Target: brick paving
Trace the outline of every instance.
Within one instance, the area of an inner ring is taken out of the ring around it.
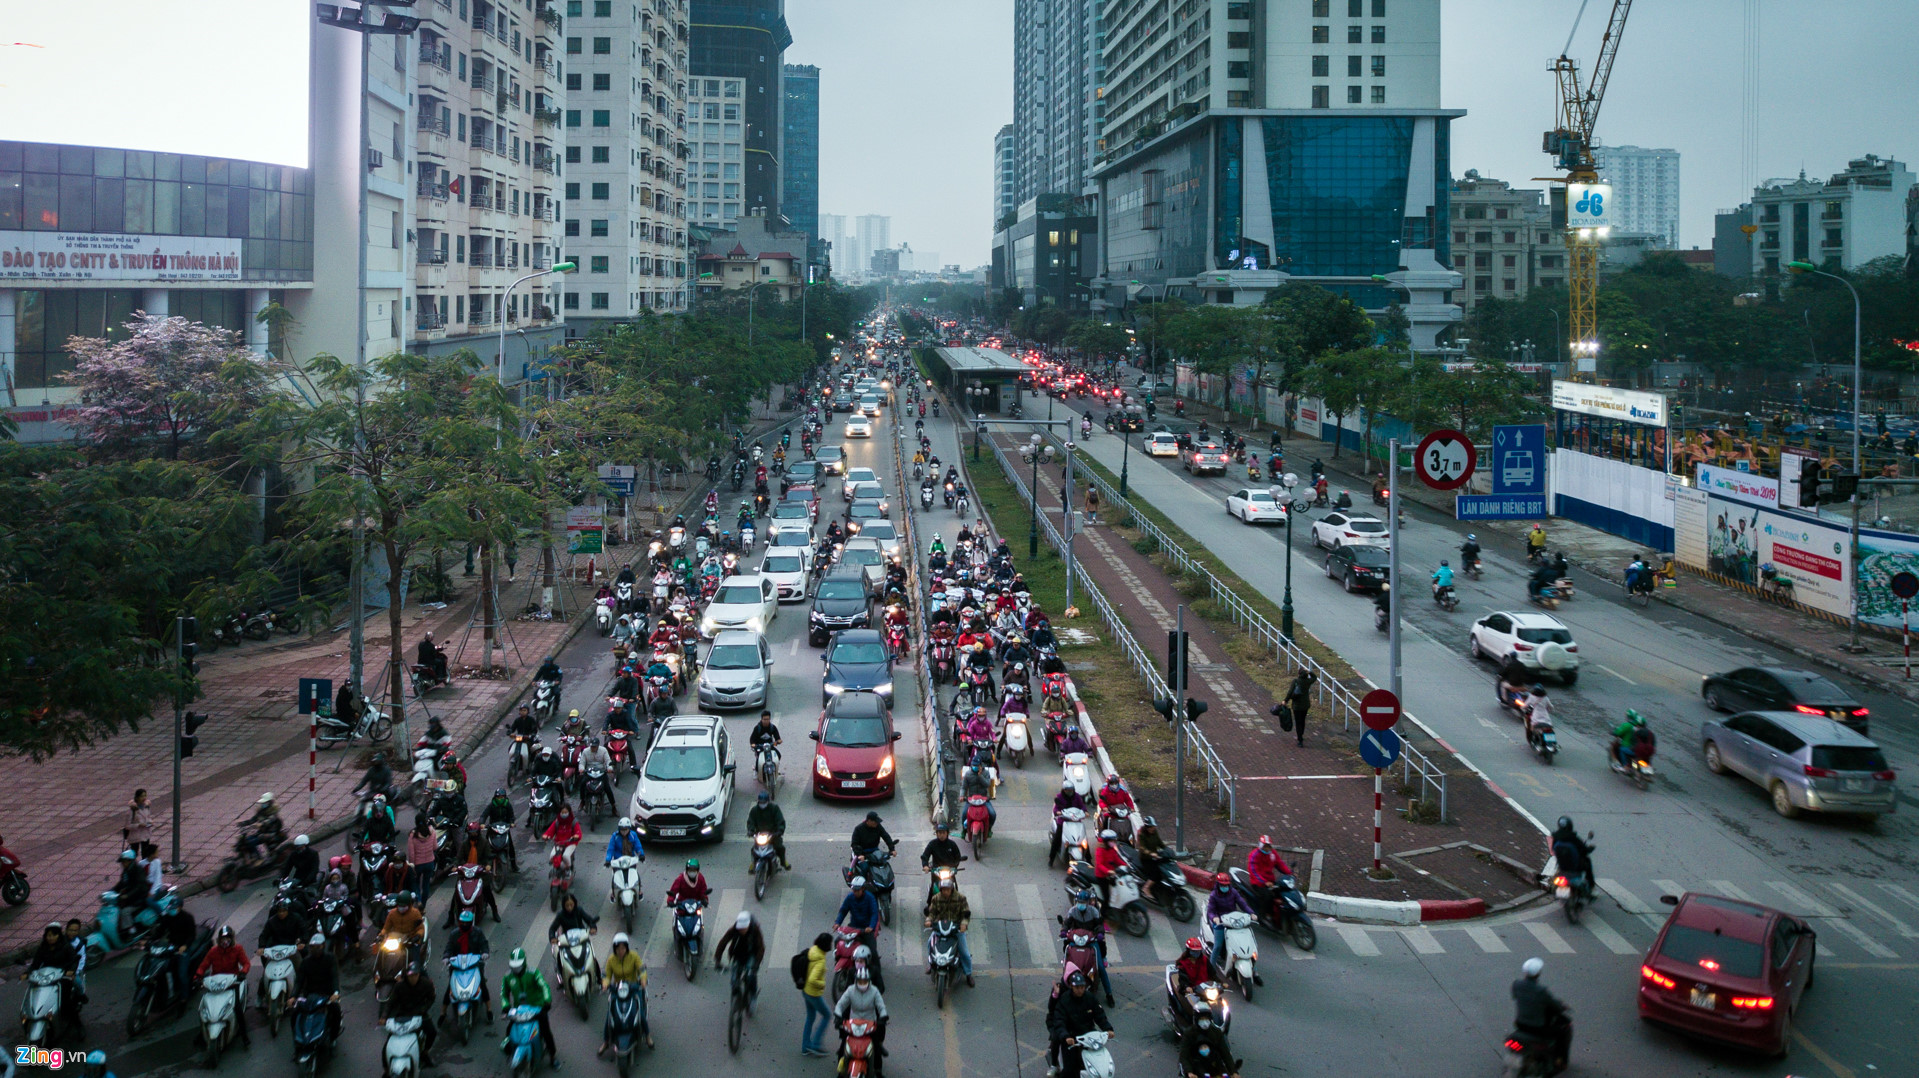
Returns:
[[[1227,637],[1204,619],[1190,614],[1185,623],[1190,636],[1191,695],[1211,704],[1202,722],[1210,742],[1237,777],[1238,825],[1209,813],[1214,798],[1189,771],[1185,846],[1204,855],[1217,841],[1242,851],[1262,833],[1270,833],[1279,847],[1322,851],[1319,889],[1329,893],[1383,899],[1452,899],[1467,894],[1496,903],[1518,891],[1515,882],[1492,878],[1441,880],[1396,865],[1399,878],[1390,882],[1371,881],[1372,795],[1369,770],[1356,761],[1354,736],[1316,722],[1324,712],[1310,715],[1306,746],[1298,747],[1270,713],[1273,697],[1228,659]],[[1449,781],[1449,825],[1420,825],[1407,822],[1394,810],[1401,802],[1389,781],[1382,839],[1386,855],[1468,840],[1530,865],[1539,859],[1538,832],[1463,766]],[[1157,656],[1165,633],[1174,627],[1174,608],[1185,601],[1164,572],[1115,533],[1099,528],[1083,530],[1074,547],[1083,569],[1120,612],[1143,647]],[[1170,824],[1174,790],[1139,790],[1142,807]],[[1057,469],[1041,469],[1041,504],[1057,512],[1061,494]],[[999,443],[1011,453],[1017,438],[1001,434]]]

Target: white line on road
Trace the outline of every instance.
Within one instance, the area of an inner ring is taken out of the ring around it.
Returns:
[[[769,947],[773,955],[791,955],[800,949],[800,923],[804,894],[798,887],[788,887],[781,890],[773,934],[769,942]]]
[[[1556,954],[1566,954],[1573,953],[1574,949],[1555,929],[1548,925],[1535,921],[1527,921],[1522,924],[1548,952]]]
[[[1601,664],[1593,663],[1594,666],[1631,685],[1638,685],[1639,683],[1608,666]]]
[[[658,911],[643,953],[645,963],[650,967],[661,965],[671,957],[672,928],[673,912],[670,908],[662,906]]]
[[[744,906],[746,891],[742,888],[728,888],[717,891],[716,900],[709,909],[707,919],[709,952],[712,945],[716,945],[719,935],[731,928]]]
[[[276,896],[277,892],[270,889],[260,889],[246,899],[224,923],[233,927],[237,939],[249,933],[252,920],[261,913]]]
[[[1653,884],[1660,889],[1661,895],[1671,895],[1676,897],[1684,894],[1688,889],[1673,880],[1653,879]]]
[[[1365,929],[1357,926],[1340,925],[1335,927],[1338,933],[1346,944],[1357,956],[1366,957],[1378,956],[1381,952],[1370,937],[1370,933]]]
[[[1640,949],[1635,947],[1601,918],[1588,909],[1582,922],[1596,939],[1615,955],[1631,955],[1640,953]]]
[[[1847,936],[1869,954],[1882,959],[1890,959],[1896,957],[1895,952],[1881,944],[1848,920],[1841,918],[1825,919],[1819,924],[1823,927],[1830,927]]]
[[[896,889],[893,922],[888,926],[895,930],[896,950],[896,967],[918,966],[922,961],[921,920],[916,910],[902,909],[899,895]]]
[[[799,637],[795,637],[791,643],[789,650],[789,655],[797,655],[801,641]]]
[[[1913,906],[1919,907],[1919,896],[1915,896],[1912,892],[1898,885],[1882,883],[1878,886]]]
[[[1463,931],[1486,953],[1509,953],[1509,948],[1499,936],[1491,928],[1483,926],[1468,926]]]
[[[1626,912],[1637,915],[1654,914],[1656,911],[1615,880],[1600,877],[1597,882],[1599,888],[1614,899]]]
[[[1709,883],[1712,888],[1721,894],[1738,900],[1757,904],[1753,898],[1730,881],[1722,880],[1710,880]]]
[[[1153,918],[1150,922],[1149,937],[1153,945],[1156,956],[1161,962],[1171,962],[1179,956],[1183,946],[1182,941],[1175,935],[1170,921],[1160,918]]]
[[[1423,927],[1400,928],[1400,933],[1417,954],[1445,954],[1443,947],[1430,930]]]
[[[1857,906],[1871,912],[1890,923],[1901,936],[1908,939],[1919,938],[1919,933],[1906,923],[1843,884],[1832,882],[1829,886]]]
[[[1052,933],[1047,928],[1048,916],[1037,884],[1020,884],[1015,887],[1020,918],[1029,948],[1031,963],[1037,967],[1049,966],[1055,955]]]
[[[1793,903],[1804,914],[1816,917],[1838,917],[1837,912],[1791,884],[1780,881],[1769,881],[1768,885],[1782,894],[1788,902]]]

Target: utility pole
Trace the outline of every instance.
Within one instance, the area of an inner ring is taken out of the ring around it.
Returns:
[[[1400,548],[1398,543],[1399,509],[1399,472],[1398,463],[1399,439],[1389,439],[1388,477],[1389,499],[1388,533],[1389,537],[1389,659],[1391,690],[1396,698],[1403,699],[1401,691],[1401,607],[1404,591],[1400,579]]]
[[[1186,636],[1184,628],[1184,604],[1176,606],[1175,646],[1173,653],[1172,707],[1176,738],[1176,771],[1175,852],[1184,852],[1184,785],[1186,750],[1185,721],[1183,711],[1187,688],[1187,665]]]

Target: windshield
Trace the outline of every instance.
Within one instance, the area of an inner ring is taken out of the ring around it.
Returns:
[[[1252,492],[1245,498],[1249,503],[1256,504],[1275,504],[1275,499],[1271,494],[1266,492]]]
[[[773,512],[774,519],[795,519],[804,520],[810,516],[810,512],[805,504],[798,502],[786,502],[776,507]]]
[[[797,463],[788,470],[789,478],[801,476],[811,476],[818,470],[818,464],[813,461],[803,461]]]
[[[1346,525],[1347,530],[1362,534],[1383,534],[1387,530],[1384,524],[1380,521],[1352,519]]]
[[[1563,628],[1522,628],[1517,631],[1518,639],[1525,642],[1539,644],[1550,642],[1569,645],[1574,641],[1569,631]]]
[[[1871,746],[1816,746],[1812,750],[1812,767],[1839,771],[1862,772],[1878,772],[1888,770],[1886,759],[1879,748]]]
[[[861,533],[862,537],[890,541],[895,540],[897,536],[890,522],[881,520],[865,526]]]
[[[848,473],[848,482],[853,483],[878,481],[876,474],[871,468],[853,468]]]
[[[789,574],[803,572],[801,560],[798,556],[790,555],[770,556],[762,561],[762,571],[768,573]]]
[[[883,644],[876,642],[870,643],[842,643],[835,647],[831,655],[831,661],[836,664],[880,664],[886,662],[886,650]]]
[[[788,529],[775,536],[772,545],[778,547],[804,547],[812,545],[809,536],[805,533],[796,529]]]
[[[693,781],[713,778],[717,771],[717,759],[712,747],[704,745],[680,746],[657,746],[648,754],[645,770],[645,779],[667,781]]]
[[[1763,949],[1760,944],[1684,925],[1672,925],[1660,953],[1668,959],[1734,977],[1756,978],[1761,975],[1763,966]]]
[[[842,459],[842,454],[838,447],[825,446],[820,448],[816,453],[816,459],[823,461],[837,461]]]
[[[729,586],[721,589],[714,601],[719,604],[730,605],[757,605],[763,601],[761,590],[756,586]]]
[[[842,556],[842,560],[847,563],[865,566],[879,564],[883,556],[877,550],[864,549],[846,550]]]
[[[816,593],[817,598],[832,600],[861,600],[865,598],[865,588],[862,582],[839,580],[830,580],[821,583]]]
[[[707,663],[710,668],[735,670],[750,669],[758,669],[761,665],[759,647],[749,644],[730,644],[713,646],[708,655]]]
[[[1355,565],[1363,567],[1387,567],[1390,562],[1390,555],[1386,552],[1369,547],[1356,547],[1347,548],[1351,553],[1352,560]]]
[[[822,740],[827,744],[848,747],[874,747],[887,744],[889,740],[883,719],[877,717],[859,716],[837,717],[828,720]]]
[[[854,503],[849,511],[849,518],[878,518],[882,516],[881,509],[877,503],[869,500]]]

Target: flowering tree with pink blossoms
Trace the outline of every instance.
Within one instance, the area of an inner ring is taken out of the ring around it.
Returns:
[[[97,448],[115,455],[156,455],[171,460],[222,452],[221,437],[265,401],[271,387],[283,374],[282,363],[249,350],[237,332],[179,318],[140,313],[125,326],[129,334],[124,340],[72,337],[67,345],[75,360],[75,369],[63,377],[82,391],[73,425]]]

